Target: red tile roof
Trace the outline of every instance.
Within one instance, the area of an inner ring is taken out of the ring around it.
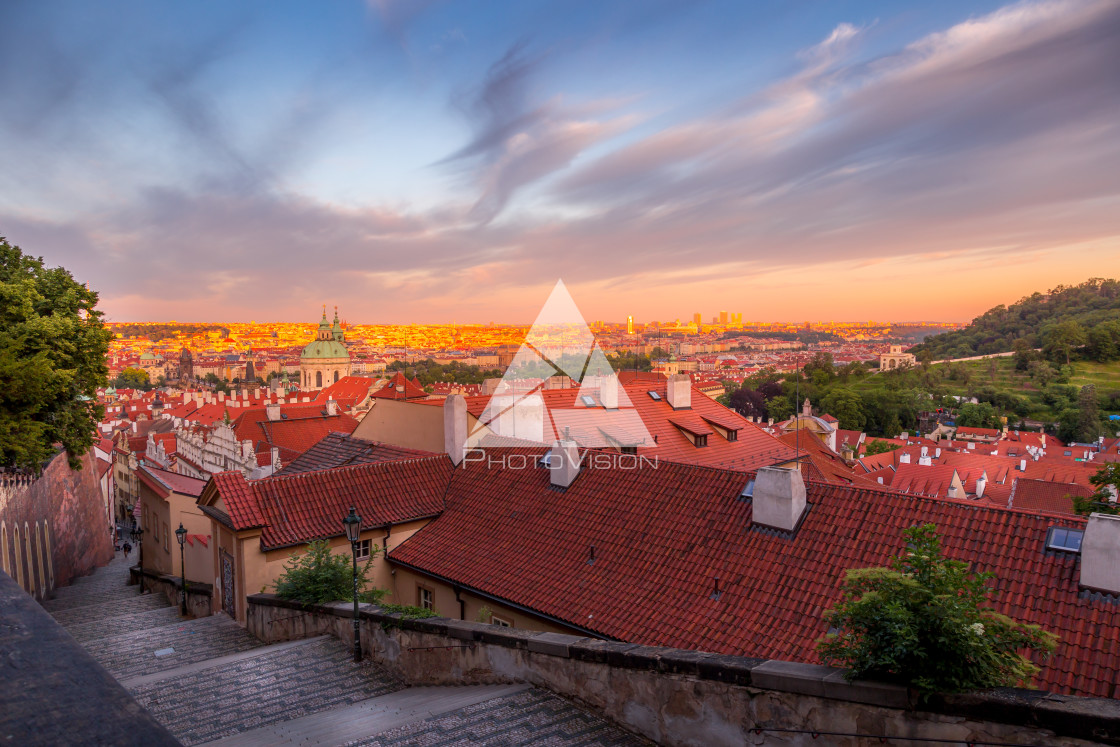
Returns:
[[[1028,478],[1018,478],[1014,482],[1008,502],[1009,506],[1026,510],[1074,515],[1072,496],[1089,497],[1093,492],[1083,486],[1071,483],[1060,483]]]
[[[392,552],[390,560],[522,606],[575,627],[624,641],[787,660],[816,662],[815,641],[828,630],[822,613],[838,600],[845,570],[883,565],[903,547],[902,530],[927,521],[936,525],[947,555],[970,562],[974,570],[996,573],[994,608],[1018,620],[1039,624],[1061,637],[1055,656],[1043,664],[1036,684],[1060,692],[1109,697],[1120,678],[1120,627],[1113,624],[1117,608],[1110,598],[1080,593],[1077,558],[1043,550],[1048,529],[1055,523],[1076,528],[1085,524],[1079,517],[1046,517],[1018,510],[987,507],[976,502],[936,499],[813,482],[808,485],[809,509],[794,536],[752,526],[751,502],[739,499],[747,476],[734,471],[665,462],[636,469],[585,469],[566,491],[551,489],[547,469],[499,469],[492,462],[470,464],[453,472],[444,513]],[[720,596],[712,595],[718,578]]]
[[[425,399],[428,395],[417,382],[408,380],[399,370],[382,388],[374,392],[369,396],[380,399],[406,400],[411,399]]]
[[[894,477],[890,487],[900,491],[915,495],[947,497],[947,491],[951,487],[954,477],[959,476],[954,467],[945,465],[924,465],[913,463],[902,463],[897,465]],[[957,498],[965,498],[963,494]]]
[[[220,473],[214,476],[214,487],[236,529],[263,527],[260,542],[265,551],[343,534],[342,520],[351,506],[356,507],[364,528],[379,527],[435,516],[444,509],[444,496],[453,467],[446,455],[367,464],[266,478],[249,483],[238,473]]]
[[[343,466],[436,456],[431,452],[407,448],[375,441],[368,441],[354,437],[350,434],[333,432],[329,434],[278,472],[278,476],[303,472],[328,469]]]
[[[306,451],[332,432],[352,433],[360,421],[347,414],[326,415],[326,403],[318,404],[280,405],[282,419],[273,421],[268,420],[266,407],[252,408],[242,413],[232,425],[238,441],[249,440],[255,443],[264,442],[255,449],[258,453],[274,446],[282,449],[281,459],[285,461]]]

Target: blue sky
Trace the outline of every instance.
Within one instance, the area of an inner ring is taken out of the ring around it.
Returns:
[[[963,319],[1034,290],[1120,271],[1120,3],[1090,0],[1015,3],[729,2],[340,2],[322,3],[14,2],[0,11],[0,235],[91,283],[112,319],[304,319],[326,301],[360,322],[527,320],[561,277],[585,313],[595,318],[671,318],[735,308],[749,319]]]

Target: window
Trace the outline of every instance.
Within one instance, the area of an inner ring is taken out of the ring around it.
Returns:
[[[744,499],[748,499],[753,498],[753,492],[755,484],[755,479],[750,479],[743,489],[740,494],[740,498]]]
[[[434,610],[434,594],[432,590],[424,587],[418,586],[418,606],[427,610]]]
[[[512,621],[499,617],[495,615],[492,615],[491,621],[493,625],[501,627],[512,628],[513,626]]]
[[[637,446],[622,446],[620,450],[622,454],[633,455],[637,455]]]
[[[657,401],[661,401],[662,397],[658,392],[650,389],[647,393],[652,400]]]
[[[695,437],[695,447],[707,447],[707,435],[699,435]]]
[[[1057,526],[1050,527],[1046,542],[1046,549],[1050,550],[1074,553],[1080,553],[1083,536],[1083,530]]]
[[[1071,450],[1065,450],[1063,453],[1063,455],[1068,457],[1073,455]]]
[[[357,560],[366,560],[370,557],[371,551],[371,539],[366,539],[364,540],[360,540],[357,544],[357,551],[356,556]]]
[[[726,440],[730,442],[737,441],[737,437],[738,431],[736,430],[727,430],[726,435]]]
[[[163,546],[165,551],[169,551],[169,536],[170,534],[168,526],[165,522],[163,528]]]
[[[585,406],[590,407],[595,407],[596,405],[594,398],[589,395],[583,395],[579,398]]]

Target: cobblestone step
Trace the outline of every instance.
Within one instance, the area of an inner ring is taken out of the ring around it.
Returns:
[[[84,643],[85,648],[118,680],[125,680],[259,647],[261,643],[225,615],[215,615],[207,618],[174,621],[170,623],[91,640]]]
[[[82,588],[66,587],[56,590],[52,598],[44,600],[41,604],[43,608],[50,612],[135,597],[140,595],[140,586],[128,586],[123,584],[115,586],[89,590]]]
[[[324,638],[301,646],[258,657],[249,658],[132,689],[138,702],[185,744],[193,745],[279,722],[301,717],[323,710],[348,705],[402,689],[404,684],[382,668],[370,662],[354,663],[349,647],[334,638]]]
[[[73,624],[82,624],[96,620],[101,620],[108,626],[114,626],[113,619],[139,612],[171,606],[162,594],[145,594],[126,599],[112,600],[95,604],[83,605],[61,610],[50,611],[50,614],[62,625],[67,627]]]
[[[427,747],[447,747],[465,744],[495,747],[507,745],[533,745],[537,747],[572,747],[587,745],[609,745],[621,747],[646,747],[652,743],[618,728],[611,723],[545,690],[529,689],[518,693],[463,707],[449,713],[439,714],[382,732],[368,738],[347,742],[348,747],[387,747],[401,745],[423,745]]]
[[[112,621],[96,620],[84,623],[77,623],[67,626],[67,631],[80,643],[84,645],[88,642],[119,635],[126,632],[153,628],[181,621],[178,608],[170,606],[112,618]]]
[[[274,724],[208,743],[213,747],[283,747],[291,745],[340,745],[378,733],[480,703],[515,694],[529,689],[530,685],[477,685],[461,686],[413,687],[353,704]]]

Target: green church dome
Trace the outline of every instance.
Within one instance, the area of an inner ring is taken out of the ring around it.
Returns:
[[[345,338],[340,326],[336,308],[333,328],[326,315],[325,306],[315,339],[306,346],[301,355],[301,360],[310,359],[335,359],[350,360],[350,354],[343,343]]]

